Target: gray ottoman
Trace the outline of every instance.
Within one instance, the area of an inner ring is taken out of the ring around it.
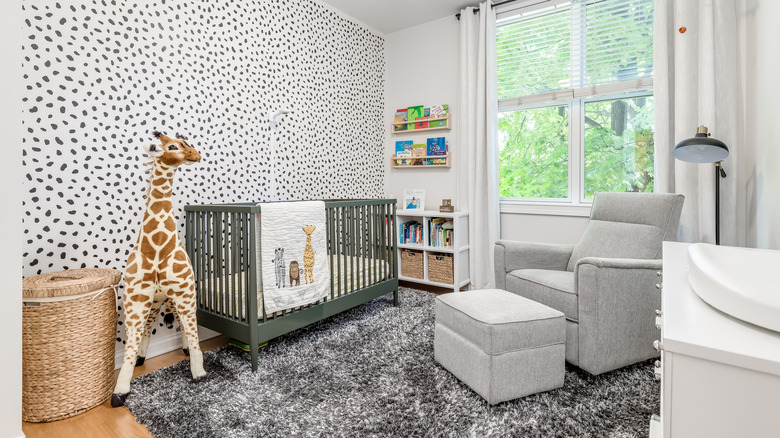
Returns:
[[[434,352],[436,361],[487,400],[490,405],[563,386],[565,370],[565,339],[566,335],[564,314],[539,303],[503,290],[490,289],[451,293],[437,296],[435,306],[436,320],[435,327]]]

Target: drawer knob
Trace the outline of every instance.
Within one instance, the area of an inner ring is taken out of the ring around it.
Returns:
[[[662,289],[663,287],[664,286],[660,283],[656,283],[658,284],[655,284],[655,287],[658,289]]]
[[[660,360],[656,360],[654,363],[655,368],[661,368],[661,364]]]
[[[657,276],[661,277],[662,275],[662,270],[661,272],[660,270],[656,272]]]
[[[657,309],[655,310],[656,316],[662,316],[663,312],[660,310]]]
[[[663,350],[663,345],[661,341],[660,340],[656,340],[654,341],[653,342],[653,347],[656,351],[660,351]]]

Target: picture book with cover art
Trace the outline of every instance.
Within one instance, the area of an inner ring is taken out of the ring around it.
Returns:
[[[443,118],[447,117],[448,111],[448,104],[442,105],[435,105],[431,106],[430,111],[430,118]],[[429,123],[429,127],[442,127],[446,126],[447,120],[434,120]]]
[[[396,157],[406,157],[411,156],[411,147],[414,142],[410,140],[408,141],[396,141],[395,149],[395,153]]]
[[[424,117],[424,106],[420,105],[418,106],[412,106],[408,107],[407,114],[407,120],[410,121],[417,120]],[[412,123],[408,124],[408,129],[418,129],[418,123],[410,124]]]
[[[394,123],[407,122],[407,109],[406,108],[402,109],[397,109],[394,119]],[[397,125],[393,125],[394,131],[400,131],[407,130],[408,125],[404,123]]]
[[[445,137],[437,137],[433,138],[427,138],[427,156],[443,155],[447,155],[447,143]]]

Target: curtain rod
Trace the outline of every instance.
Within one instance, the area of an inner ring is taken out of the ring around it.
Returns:
[[[504,1],[492,2],[489,4],[494,7],[509,3],[516,1],[517,0],[502,0]],[[476,14],[479,12],[479,7],[475,7],[473,10],[473,13]],[[460,19],[461,13],[456,13],[455,16],[459,21]]]

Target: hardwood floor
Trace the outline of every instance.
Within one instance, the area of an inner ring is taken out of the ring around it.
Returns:
[[[110,403],[107,399],[103,404],[77,416],[49,423],[23,423],[23,432],[27,438],[114,438],[148,438],[152,437],[143,424],[135,423],[135,417],[125,408],[111,408]],[[135,368],[134,377],[150,373],[160,368],[166,367],[187,359],[180,349],[147,360],[142,366]],[[202,351],[209,351],[227,344],[227,338],[221,336],[201,342]],[[119,373],[117,369],[115,376]]]

